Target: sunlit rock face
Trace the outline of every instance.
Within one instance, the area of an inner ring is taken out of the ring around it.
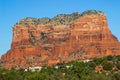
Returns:
[[[21,20],[14,26],[13,27],[13,38],[11,46],[11,49],[5,54],[1,57],[1,64],[6,68],[27,68],[33,66],[49,66],[62,62],[67,62],[75,60],[90,59],[96,57],[100,57],[110,55],[119,55],[120,53],[120,44],[115,36],[113,36],[110,30],[109,30],[106,16],[103,12],[99,11],[86,11],[81,14],[77,12],[72,14],[62,14],[58,15],[53,18],[43,18],[39,19],[33,18],[25,18]]]

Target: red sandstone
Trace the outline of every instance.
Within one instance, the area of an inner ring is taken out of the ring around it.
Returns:
[[[80,18],[69,24],[65,25],[54,25],[50,24],[42,25],[29,25],[28,27],[24,27],[24,26],[19,24],[14,26],[13,29],[13,38],[11,48],[7,53],[2,56],[1,60],[4,64],[4,67],[7,68],[26,68],[31,66],[35,66],[52,65],[56,64],[60,62],[67,62],[75,60],[88,59],[96,57],[100,57],[110,55],[119,55],[120,53],[120,44],[115,36],[114,37],[108,27],[106,16],[101,14],[102,15],[86,15]],[[42,38],[44,37],[40,34],[43,33],[48,38]]]

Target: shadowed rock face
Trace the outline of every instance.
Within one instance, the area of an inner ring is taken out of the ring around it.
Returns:
[[[109,30],[106,17],[104,13],[99,11],[87,11],[80,14],[81,13],[65,14],[57,15],[56,17],[49,19],[51,18],[34,19],[36,18],[27,18],[23,19],[16,24],[13,28],[13,38],[11,46],[11,48],[7,53],[2,56],[1,61],[4,67],[7,68],[27,68],[31,66],[39,66],[48,65],[48,66],[56,64],[60,62],[67,62],[75,60],[88,59],[96,57],[100,57],[110,55],[119,55],[120,53],[120,44],[115,36],[113,36],[110,30]]]

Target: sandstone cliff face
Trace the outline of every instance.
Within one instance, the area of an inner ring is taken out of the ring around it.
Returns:
[[[55,24],[54,21],[51,20],[47,18],[45,23],[43,24],[37,24],[32,22],[36,20],[30,18],[25,21],[24,19],[22,20],[17,24],[13,27],[13,38],[11,48],[7,53],[2,56],[1,60],[4,65],[4,67],[9,68],[27,68],[31,66],[35,66],[52,65],[56,64],[60,62],[66,62],[76,60],[87,59],[96,57],[100,57],[110,55],[119,55],[120,53],[120,44],[115,36],[114,37],[108,27],[107,20],[105,14],[101,12],[96,12],[92,11],[90,12],[88,11],[81,15],[77,13],[77,16],[71,21],[67,20],[63,22],[65,23],[59,24]],[[24,24],[19,24],[22,22],[24,22]],[[71,17],[70,16],[66,16],[69,17],[71,20]]]

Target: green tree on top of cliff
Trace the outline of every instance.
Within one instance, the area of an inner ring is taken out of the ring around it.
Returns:
[[[81,15],[81,16],[88,15],[95,15],[98,14],[96,15],[105,14],[101,11],[91,10],[86,10],[88,11],[84,11]]]

